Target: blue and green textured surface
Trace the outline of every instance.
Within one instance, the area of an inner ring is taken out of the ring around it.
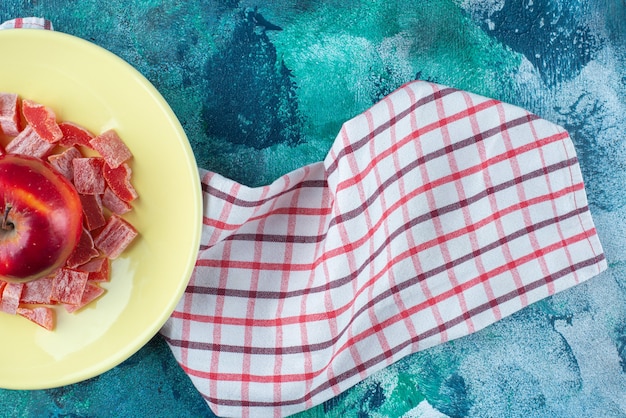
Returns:
[[[116,0],[4,0],[0,6],[0,21],[25,15],[50,18],[56,30],[82,37],[117,54],[144,74],[165,97],[185,128],[199,165],[251,186],[265,185],[280,175],[324,157],[343,122],[361,112],[402,84],[419,77],[519,105],[568,129],[577,148],[594,218],[609,261],[610,270],[590,281],[532,306],[475,334],[405,358],[326,403],[299,415],[305,417],[626,417],[626,2],[622,0],[423,0],[240,1]],[[210,417],[214,416],[173,359],[159,335],[127,361],[101,376],[72,386],[40,391],[0,390],[0,417]]]

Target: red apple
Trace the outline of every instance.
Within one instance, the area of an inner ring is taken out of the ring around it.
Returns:
[[[20,155],[0,155],[0,280],[16,282],[23,282],[43,277],[51,273],[63,265],[76,247],[82,232],[82,208],[80,199],[73,185],[49,164],[37,158]]]

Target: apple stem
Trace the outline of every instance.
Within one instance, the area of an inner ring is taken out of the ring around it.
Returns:
[[[12,222],[8,221],[8,217],[9,213],[12,208],[12,206],[8,204],[5,208],[4,215],[2,221],[1,228],[2,230],[9,231],[14,229],[14,225]]]

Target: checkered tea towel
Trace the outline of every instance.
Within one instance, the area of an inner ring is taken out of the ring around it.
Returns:
[[[543,298],[587,280],[608,267],[591,217],[574,146],[565,130],[518,107],[438,84],[416,81],[402,87],[343,126],[324,161],[297,169],[265,187],[250,188],[213,173],[201,170],[204,199],[204,227],[196,266],[185,294],[161,332],[178,361],[218,416],[285,416],[319,404],[406,355],[475,332]]]
[[[574,148],[565,130],[520,108],[463,91],[417,80],[404,86],[344,125],[324,161],[293,171],[266,187],[249,188],[210,172],[202,172],[205,211],[202,245],[189,287],[162,331],[177,359],[218,416],[284,416],[312,407],[342,392],[374,372],[411,353],[470,334],[534,302],[586,280],[607,268],[603,252],[594,228]]]

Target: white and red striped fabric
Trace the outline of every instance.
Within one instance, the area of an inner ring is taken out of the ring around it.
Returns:
[[[15,29],[19,28],[34,29],[46,29],[53,30],[52,23],[48,20],[44,18],[36,17],[28,17],[24,18],[17,18],[6,21],[0,24],[0,29]]]
[[[520,108],[440,85],[418,81],[406,85],[343,126],[325,161],[289,173],[267,187],[249,188],[207,171],[202,174],[205,207],[202,246],[191,282],[182,300],[162,331],[175,356],[218,416],[285,416],[319,404],[406,355],[472,333],[536,301],[588,279],[607,267],[592,220],[575,151],[566,131]]]
[[[252,189],[205,170],[201,170],[205,209],[202,242],[195,269],[186,292],[162,331],[176,358],[218,416],[285,416],[312,407],[342,392],[374,372],[411,353],[470,334],[534,302],[589,279],[608,267],[587,204],[583,181],[572,142],[565,130],[520,108],[478,95],[418,80],[404,86],[344,125],[325,160],[284,175],[269,186]]]

